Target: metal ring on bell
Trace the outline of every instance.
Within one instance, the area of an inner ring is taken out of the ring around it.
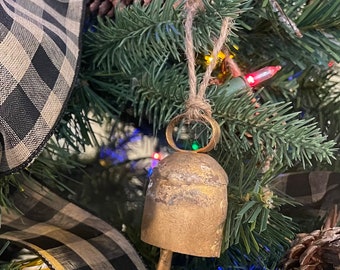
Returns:
[[[207,145],[199,149],[195,150],[191,150],[189,151],[192,152],[202,153],[211,151],[216,145],[218,142],[220,138],[221,130],[220,132],[220,127],[216,120],[211,117],[204,114],[201,114],[201,119],[197,120],[197,119],[191,121],[196,122],[201,121],[207,123],[211,126],[212,130],[212,134],[210,139]],[[172,119],[169,123],[166,129],[166,138],[170,146],[175,150],[181,152],[185,152],[190,150],[188,150],[184,150],[177,147],[174,141],[172,134],[176,125],[182,121],[183,120],[187,119],[187,115],[185,113],[180,115],[179,115]]]

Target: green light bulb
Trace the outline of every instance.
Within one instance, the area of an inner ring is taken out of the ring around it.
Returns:
[[[196,151],[197,150],[201,147],[200,146],[198,142],[196,141],[194,141],[191,146],[192,150]]]

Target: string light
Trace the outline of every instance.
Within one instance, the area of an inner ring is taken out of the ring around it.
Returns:
[[[196,150],[200,149],[200,146],[198,142],[196,141],[194,141],[191,146],[192,150],[196,151]]]
[[[332,60],[328,62],[328,67],[330,68],[334,66],[335,62]]]
[[[303,70],[300,71],[288,77],[288,81],[292,81],[293,79],[297,78],[303,74]]]
[[[147,171],[147,176],[150,177],[153,172],[153,169],[157,166],[159,162],[162,158],[161,154],[158,152],[154,152],[151,157],[152,158],[150,166]]]
[[[253,87],[259,84],[264,81],[269,79],[275,75],[280,69],[281,71],[281,66],[268,66],[266,67],[265,67],[252,73],[245,75],[245,78],[248,83],[251,87]]]
[[[237,93],[243,90],[249,89],[270,78],[274,76],[281,68],[281,66],[269,66],[261,69],[252,73],[242,76],[236,77],[228,81],[223,88],[224,88],[226,92],[230,95]]]
[[[156,152],[154,152],[152,156],[152,159],[157,160],[161,160],[161,157],[160,153]]]
[[[222,51],[219,51],[217,55],[218,61],[222,61],[223,60],[226,58],[226,54]],[[206,65],[209,65],[212,60],[212,56],[210,55],[205,55],[204,57]],[[235,57],[235,53],[231,52],[228,52],[229,58],[233,59]],[[233,47],[234,49],[239,50],[239,47],[237,45],[233,45]]]
[[[303,74],[304,70],[301,70],[288,77],[288,81],[292,81],[294,79],[299,77]],[[327,65],[329,67],[327,68],[331,68],[334,66],[335,62],[332,60],[330,60]]]
[[[219,62],[220,61],[221,61],[225,59],[226,55],[221,51],[219,51],[217,57]],[[209,65],[212,60],[213,59],[211,55],[205,55],[204,60],[205,58],[206,64],[207,65]]]

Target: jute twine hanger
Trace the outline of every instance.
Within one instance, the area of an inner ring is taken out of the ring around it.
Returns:
[[[220,35],[215,44],[211,56],[211,60],[204,74],[201,84],[197,88],[197,79],[195,69],[195,54],[192,30],[194,17],[198,10],[204,8],[204,6],[201,0],[188,0],[186,3],[186,10],[187,14],[185,22],[185,51],[187,58],[188,66],[189,88],[189,95],[185,105],[185,112],[172,119],[167,126],[166,135],[167,140],[171,147],[178,151],[186,151],[177,147],[173,139],[172,133],[175,127],[180,121],[184,120],[187,122],[204,122],[209,123],[212,128],[212,134],[209,142],[206,146],[194,151],[197,152],[207,152],[213,149],[219,140],[220,136],[220,128],[217,122],[212,117],[212,111],[210,103],[205,97],[205,93],[210,81],[212,72],[216,65],[218,58],[217,56],[219,51],[221,51],[227,37],[231,32],[231,28],[232,18],[223,18]]]
[[[211,55],[212,59],[207,68],[203,77],[201,84],[197,88],[197,79],[195,69],[195,53],[194,49],[192,29],[194,17],[198,10],[204,8],[204,6],[201,0],[188,0],[186,3],[186,10],[187,14],[185,22],[185,51],[187,58],[188,66],[189,88],[189,95],[185,105],[185,111],[184,113],[173,118],[169,123],[166,130],[166,137],[168,142],[171,147],[178,151],[186,151],[188,150],[179,149],[176,145],[173,138],[172,133],[176,125],[182,120],[186,123],[195,122],[204,122],[210,124],[212,129],[211,133],[211,137],[208,144],[204,147],[191,152],[207,152],[213,149],[219,140],[220,136],[220,127],[216,120],[212,118],[212,111],[210,103],[205,97],[205,93],[210,81],[212,72],[216,65],[218,52],[222,49],[224,43],[231,30],[230,26],[233,21],[229,18],[224,18],[222,22],[221,33],[215,44]],[[169,270],[171,266],[172,255],[173,251],[161,248],[157,270]]]

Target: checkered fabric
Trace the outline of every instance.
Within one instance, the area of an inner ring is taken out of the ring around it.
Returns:
[[[67,100],[74,81],[79,60],[79,40],[85,4],[83,0],[0,0],[0,153],[1,157],[0,168],[0,173],[10,173],[25,166],[39,153],[52,132]]]
[[[325,216],[333,208],[334,204],[338,204],[338,209],[340,209],[340,173],[328,171],[312,171],[314,172],[289,173],[280,175],[273,182],[272,187],[290,196],[303,205],[304,209],[312,214],[316,217],[321,216]]]
[[[73,204],[61,198],[35,182],[31,181],[26,181],[22,184],[25,192],[17,192],[13,198],[15,203],[23,214],[2,212],[2,225],[0,231],[0,239],[12,241],[31,250],[41,257],[50,269],[63,270],[85,270],[89,269],[100,270],[145,270],[144,265],[134,249],[122,235],[108,224],[102,220],[85,211]]]

